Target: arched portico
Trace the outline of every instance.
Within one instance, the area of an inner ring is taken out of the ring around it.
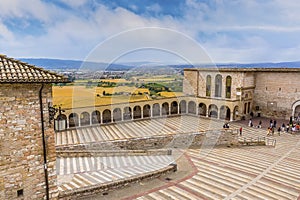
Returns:
[[[143,118],[146,118],[151,117],[151,108],[149,104],[147,104],[143,106]]]
[[[171,104],[171,114],[178,114],[178,105],[177,101],[173,101]]]
[[[207,107],[206,106],[204,103],[199,103],[198,110],[198,114],[202,116],[206,116],[207,111]]]
[[[166,102],[162,104],[162,115],[164,116],[165,115],[169,115],[169,104]]]
[[[184,100],[180,101],[179,108],[179,113],[182,114],[186,113],[186,102],[187,101]]]
[[[105,109],[103,112],[103,123],[110,123],[111,121],[111,111],[109,109]]]
[[[100,124],[101,122],[101,115],[99,111],[97,110],[95,111],[93,111],[92,114],[92,124]]]
[[[222,107],[221,105],[219,117],[221,119],[230,120],[230,108],[227,106],[223,105]]]
[[[113,111],[113,122],[123,121],[122,120],[122,112],[120,108],[115,108]]]
[[[214,118],[218,118],[218,108],[215,104],[211,104],[208,109],[208,117]]]
[[[87,112],[82,112],[80,115],[80,126],[85,126],[90,125],[90,114]]]
[[[152,113],[153,117],[158,116],[160,116],[160,105],[157,103],[153,104],[153,106],[152,111],[153,109]]]
[[[188,113],[192,114],[196,114],[196,103],[193,101],[189,101],[188,106]]]
[[[131,107],[125,107],[124,110],[123,116],[123,120],[131,120],[132,118],[132,112]]]
[[[135,106],[133,110],[133,118],[136,119],[140,119],[142,117],[141,108],[140,106]]]
[[[78,115],[75,113],[71,113],[69,116],[69,126],[70,128],[73,127],[79,126],[79,122]]]

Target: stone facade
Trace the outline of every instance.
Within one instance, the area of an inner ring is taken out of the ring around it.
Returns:
[[[42,84],[33,83],[29,84],[20,84],[16,83],[10,84],[0,84],[0,162],[0,199],[46,199],[46,192],[44,167],[43,142],[41,127],[41,118],[39,94]],[[45,84],[42,93],[42,100],[44,115],[44,122],[46,142],[47,166],[49,189],[49,195],[50,199],[57,199],[58,195],[58,191],[56,181],[56,158],[54,136],[54,132],[53,127],[49,124],[48,103],[51,99],[52,93],[52,84]]]
[[[291,116],[298,116],[300,113],[300,90],[297,88],[300,84],[300,69],[296,68],[214,68],[197,68],[192,69],[185,69],[184,74],[185,80],[184,93],[191,96],[195,96],[208,107],[214,104],[217,109],[220,109],[220,106],[227,106],[228,112],[230,112],[231,120],[239,119],[245,117],[250,117],[250,112],[254,115],[261,116],[287,119]],[[216,95],[216,80],[218,74],[221,78],[221,95]],[[227,77],[231,77],[230,94],[228,97],[226,89]],[[207,94],[207,76],[211,77],[210,95]]]

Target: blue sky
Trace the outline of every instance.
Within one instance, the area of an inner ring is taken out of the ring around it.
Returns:
[[[202,47],[213,62],[239,62],[243,63],[260,62],[300,61],[300,5],[298,0],[207,0],[26,0],[1,0],[0,5],[0,53],[17,58],[52,58],[84,60],[97,48],[106,41],[125,31],[149,27],[165,28],[174,31],[191,39]],[[154,57],[152,52],[143,56],[141,52],[135,56],[123,57],[123,61],[133,61],[152,60],[166,62],[172,62],[179,61],[175,57],[162,54],[158,51]],[[176,38],[168,38],[165,31],[155,33],[154,41],[164,40],[165,49],[173,48],[177,44],[177,49],[188,49],[183,45],[189,45],[189,43],[184,44]],[[137,38],[149,36],[137,34],[122,43],[114,44],[113,48],[120,48],[125,46],[127,42],[135,43]],[[106,60],[106,54],[98,55],[99,61]]]

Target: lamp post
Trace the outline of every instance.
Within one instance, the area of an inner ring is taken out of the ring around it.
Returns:
[[[49,123],[52,124],[50,123],[54,120],[55,124],[54,122],[54,128],[57,132],[58,131],[66,129],[66,120],[63,116],[62,113],[66,111],[61,109],[61,105],[57,106],[59,107],[57,109],[55,104],[53,107],[49,104],[48,106],[49,112]],[[55,116],[58,111],[58,115],[56,119]]]

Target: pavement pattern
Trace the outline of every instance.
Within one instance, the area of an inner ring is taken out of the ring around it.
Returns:
[[[100,194],[87,199],[138,199],[149,200],[160,199],[164,200],[175,199],[258,199],[300,199],[300,133],[293,134],[283,132],[279,135],[276,130],[274,135],[266,138],[271,138],[276,139],[276,147],[266,146],[220,147],[182,150],[182,156],[176,162],[178,165],[178,171],[174,173],[174,177],[168,181],[161,179],[156,180],[154,184],[149,181],[149,188],[138,188],[142,186],[135,186],[124,188],[125,192],[114,191],[115,195],[105,197]],[[87,185],[93,183],[92,178],[87,178],[90,174],[82,176],[82,171],[88,171],[86,166],[95,171],[91,173],[97,173],[98,181],[103,180],[109,173],[115,177],[120,176],[126,176],[118,174],[118,170],[122,171],[122,166],[113,161],[110,162],[119,167],[110,172],[102,167],[109,164],[102,165],[99,163],[104,163],[103,158],[83,158],[76,167],[66,163],[74,163],[73,159],[65,160],[58,160],[57,168],[59,176],[64,177],[64,175],[84,177],[87,181],[81,181]],[[185,116],[188,118],[167,118],[168,122],[157,122],[151,119],[150,128],[152,123],[155,126],[160,123],[159,134],[163,133],[168,134],[168,131],[160,131],[162,130],[177,131],[179,130],[192,131],[196,129],[203,130],[220,129],[224,122],[220,121],[213,121],[204,118],[199,121],[199,117]],[[263,122],[262,128],[249,127],[247,121],[234,122],[230,122],[230,128],[236,128],[243,127],[243,133],[241,137],[245,138],[266,137],[268,121],[269,119],[262,118]],[[151,170],[150,159],[145,157],[139,161],[141,167],[146,166],[150,166],[144,171]],[[166,160],[165,164],[170,162],[171,157],[165,157],[160,161],[161,165],[152,165],[162,167],[164,166],[163,159]],[[70,189],[63,182],[59,190]],[[124,167],[128,174],[135,174],[136,171],[128,171],[129,167]],[[70,187],[80,187],[85,185],[77,182],[77,186],[68,185]],[[134,122],[128,122],[132,125],[127,124],[125,127],[135,127]],[[253,119],[254,126],[261,119]],[[188,169],[188,174],[179,174]],[[65,163],[68,167],[63,167],[61,163]],[[132,132],[127,132],[133,138]],[[166,128],[162,127],[163,123]],[[280,121],[278,124],[284,123]],[[151,134],[147,132],[145,135]],[[74,173],[74,169],[78,170]]]

